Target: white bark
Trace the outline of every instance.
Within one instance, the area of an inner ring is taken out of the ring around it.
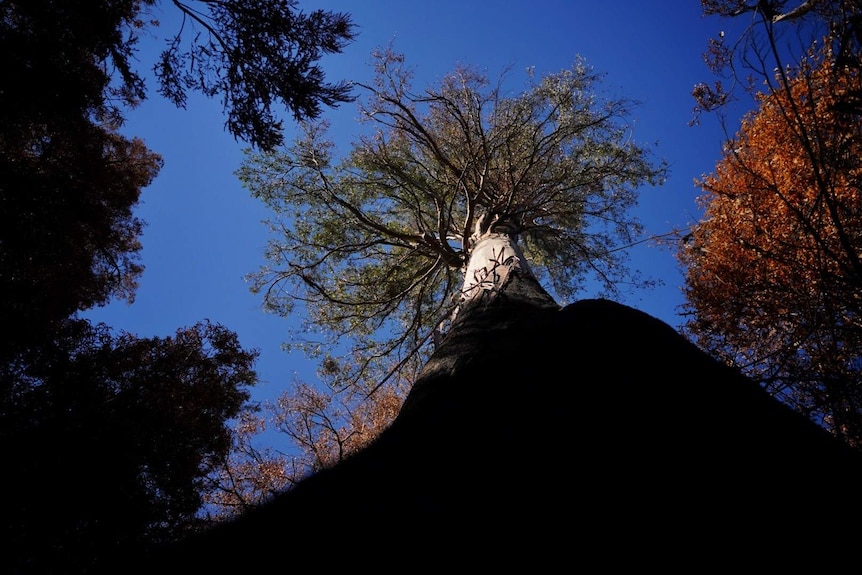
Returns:
[[[533,275],[517,243],[517,237],[511,234],[505,233],[490,232],[477,239],[472,247],[470,258],[465,271],[464,283],[461,295],[461,305],[479,297],[484,293],[497,291],[504,285],[509,274],[514,270],[520,270],[528,274]]]
[[[451,315],[440,323],[434,331],[434,343],[439,346],[460,313],[471,301],[484,299],[486,303],[508,288],[507,284],[517,275],[519,288],[511,296],[530,299],[533,305],[541,306],[556,305],[552,297],[541,288],[517,243],[518,235],[504,230],[499,225],[496,230],[474,235],[471,242],[470,257],[464,272],[464,283],[458,300]],[[534,289],[527,288],[534,283]]]

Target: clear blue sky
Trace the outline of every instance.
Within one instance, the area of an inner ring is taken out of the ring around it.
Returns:
[[[668,183],[657,189],[643,189],[637,214],[652,235],[687,226],[699,217],[694,179],[712,171],[719,158],[723,134],[715,118],[707,115],[700,126],[688,126],[695,102],[689,93],[696,82],[713,80],[701,57],[708,39],[728,24],[715,18],[702,18],[699,0],[440,0],[420,3],[407,0],[299,1],[305,11],[320,8],[351,13],[360,36],[341,53],[324,59],[323,65],[329,81],[370,78],[370,51],[392,41],[416,72],[415,88],[437,80],[462,62],[486,69],[492,79],[511,66],[510,83],[520,89],[526,67],[534,67],[537,75],[568,68],[579,54],[597,71],[606,74],[602,87],[617,95],[641,102],[632,114],[635,140],[657,144],[657,154],[670,162]],[[243,145],[226,133],[220,102],[192,96],[187,110],[178,110],[159,97],[151,80],[148,101],[129,114],[124,133],[143,138],[149,147],[163,156],[165,166],[153,184],[144,190],[137,214],[147,223],[142,240],[144,272],[134,304],[120,302],[86,313],[86,317],[143,337],[172,335],[176,329],[207,318],[237,332],[244,347],[261,350],[257,368],[261,380],[254,399],[275,398],[295,377],[314,382],[314,367],[301,356],[280,350],[288,320],[262,313],[260,297],[250,293],[243,277],[261,266],[268,233],[261,222],[270,214],[242,188],[234,174],[241,162]],[[681,274],[672,252],[652,247],[634,249],[631,265],[664,285],[624,301],[676,327],[681,323],[677,307],[681,302]],[[141,71],[148,70],[165,37],[176,30],[179,12],[165,0],[153,38],[143,38],[139,55]],[[354,103],[326,113],[333,123],[332,134],[346,143],[358,132]],[[292,137],[295,127],[286,115],[287,139]]]

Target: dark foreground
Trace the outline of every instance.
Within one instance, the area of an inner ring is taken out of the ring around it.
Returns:
[[[862,467],[858,456],[804,418],[767,396],[756,385],[706,356],[667,325],[637,310],[604,300],[584,300],[561,309],[511,299],[469,316],[441,347],[391,428],[373,446],[337,467],[313,477],[264,508],[199,538],[143,561],[133,558],[115,572],[241,573],[339,570],[357,568],[410,572],[507,569],[528,572],[629,570],[656,567],[692,573],[782,565],[824,567],[846,556],[855,558],[862,504]]]

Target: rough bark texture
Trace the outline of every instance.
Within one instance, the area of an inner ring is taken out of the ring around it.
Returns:
[[[332,569],[341,567],[424,572],[436,567],[459,572],[463,567],[525,569],[534,572],[600,565],[603,572],[619,568],[678,567],[696,573],[723,566],[792,564],[798,568],[814,556],[820,567],[857,551],[862,471],[859,456],[804,418],[767,396],[758,386],[703,354],[666,324],[629,307],[602,300],[584,300],[560,309],[533,280],[516,273],[496,297],[476,301],[464,310],[408,398],[399,417],[377,442],[345,463],[310,478],[266,507],[146,564],[146,572],[174,570],[257,572],[275,566]]]

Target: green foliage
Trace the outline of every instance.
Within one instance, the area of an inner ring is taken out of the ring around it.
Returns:
[[[457,307],[465,266],[476,238],[505,224],[510,232],[520,236],[540,278],[550,283],[559,297],[571,298],[582,288],[587,270],[595,273],[607,289],[614,290],[616,281],[629,278],[619,246],[630,243],[640,232],[639,223],[627,214],[636,201],[638,185],[661,183],[666,166],[652,163],[648,150],[633,143],[625,121],[632,103],[622,99],[602,99],[593,91],[600,78],[579,59],[572,68],[536,81],[531,75],[526,90],[513,96],[472,68],[460,68],[420,94],[411,91],[411,75],[399,54],[386,50],[375,54],[376,73],[371,84],[356,84],[366,96],[361,105],[363,120],[373,128],[359,137],[345,157],[336,161],[325,122],[307,123],[303,134],[289,148],[270,154],[251,154],[237,173],[245,186],[272,209],[276,217],[270,222],[274,237],[266,253],[269,265],[251,277],[254,290],[262,291],[268,309],[287,316],[298,302],[308,314],[301,333],[294,333],[293,341],[313,353],[323,345],[333,349],[349,349],[352,369],[342,370],[339,383],[354,382],[366,376],[379,383],[395,371],[408,379],[422,365],[433,332]]]

